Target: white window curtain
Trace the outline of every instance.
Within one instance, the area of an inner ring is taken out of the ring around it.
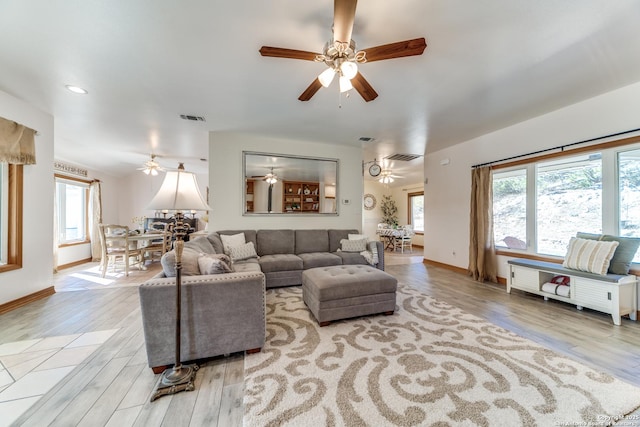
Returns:
[[[0,162],[4,162],[12,164],[19,164],[28,165],[36,163],[34,137],[36,132],[34,130],[12,121],[0,117]]]
[[[102,223],[101,182],[99,181],[93,181],[90,185],[90,218],[89,229],[91,245],[91,251],[92,261],[99,261],[102,257],[102,253],[99,230],[99,224]]]

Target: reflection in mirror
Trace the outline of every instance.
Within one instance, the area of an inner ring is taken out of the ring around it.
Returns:
[[[336,199],[338,192],[338,159],[314,158],[276,154],[251,152],[243,152],[243,164],[245,187],[243,215],[260,214],[337,214],[337,206]]]

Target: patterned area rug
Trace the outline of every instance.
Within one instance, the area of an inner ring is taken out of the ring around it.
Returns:
[[[640,406],[640,389],[592,369],[449,305],[435,300],[407,286],[400,285],[397,296],[398,308],[393,316],[372,316],[342,321],[320,328],[304,304],[300,286],[267,291],[267,342],[262,352],[245,357],[244,426],[508,426],[609,425],[613,419],[629,413]]]

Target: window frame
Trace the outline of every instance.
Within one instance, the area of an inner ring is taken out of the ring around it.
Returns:
[[[70,181],[69,184],[76,182],[87,186],[84,188],[85,196],[84,216],[85,232],[85,238],[82,240],[67,241],[62,243],[58,242],[58,248],[61,248],[79,245],[87,244],[91,242],[90,237],[89,228],[90,192],[90,187],[91,181],[81,179],[59,174],[54,174],[56,196],[57,198],[57,185],[59,181]],[[59,216],[57,221],[60,221]]]
[[[423,197],[423,204],[424,202],[424,190],[421,191],[413,192],[407,194],[407,215],[408,213],[407,224],[412,225],[415,235],[424,235],[424,222],[423,225],[423,230],[416,230],[413,222],[412,201],[412,197],[421,196]]]
[[[0,273],[22,268],[23,226],[23,165],[13,164],[7,164],[8,169],[7,208],[7,263],[0,265]]]
[[[618,152],[631,150],[640,149],[640,135],[627,138],[571,149],[563,150],[559,152],[541,155],[499,164],[491,166],[493,171],[499,171],[527,167],[527,177],[528,183],[535,184],[535,172],[537,164],[556,158],[567,157],[598,152],[602,154],[603,193],[602,228],[604,234],[619,234],[619,212],[618,170]],[[556,262],[564,258],[561,256],[544,255],[534,252],[534,245],[528,243],[538,238],[535,229],[536,191],[535,185],[531,185],[531,191],[527,185],[527,250],[514,250],[502,247],[496,248],[496,255],[513,256],[537,260]],[[640,274],[640,264],[634,262],[630,274]],[[533,218],[529,217],[533,211]]]

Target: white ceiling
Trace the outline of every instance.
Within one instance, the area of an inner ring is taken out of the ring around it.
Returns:
[[[55,155],[58,160],[73,162],[116,175],[130,174],[154,152],[165,168],[185,160],[187,169],[204,172],[209,131],[238,131],[278,137],[363,146],[365,160],[381,159],[393,153],[424,154],[638,81],[640,77],[640,0],[371,0],[359,2],[352,36],[360,49],[425,36],[428,45],[424,55],[362,64],[360,70],[380,96],[366,104],[354,90],[349,98],[339,98],[337,83],[320,91],[307,103],[296,100],[300,94],[323,69],[323,64],[307,61],[261,57],[257,51],[264,45],[320,52],[331,33],[333,2],[288,0],[257,1],[173,0],[0,0],[0,89],[55,116]],[[422,179],[421,160],[393,163],[393,173],[406,177],[395,182],[400,185]],[[87,88],[89,95],[76,95],[64,89],[67,83]],[[179,114],[203,116],[207,122],[183,121]],[[358,140],[363,136],[376,138],[366,145]],[[416,168],[419,175],[408,175]]]

